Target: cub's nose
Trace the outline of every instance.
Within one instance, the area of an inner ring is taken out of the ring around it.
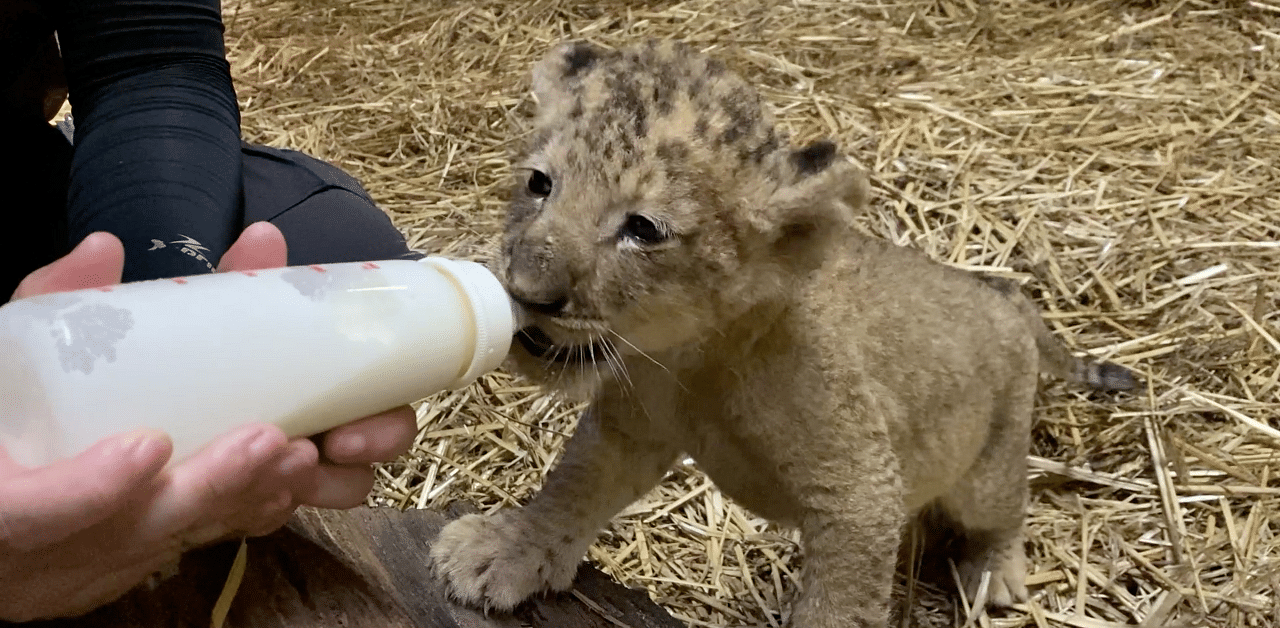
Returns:
[[[569,287],[567,282],[556,278],[564,276],[552,256],[545,250],[546,246],[527,246],[524,238],[508,243],[505,273],[505,285],[511,297],[528,311],[550,316],[559,314],[569,303]]]
[[[527,310],[541,314],[551,316],[559,314],[569,302],[566,291],[553,289],[533,290],[513,285],[508,287],[508,291],[514,300],[521,306]]]

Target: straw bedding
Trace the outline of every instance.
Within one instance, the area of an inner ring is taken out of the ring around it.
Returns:
[[[1280,51],[1280,4],[1269,2],[978,1],[692,0],[684,2],[227,0],[228,50],[249,140],[303,150],[342,166],[361,179],[419,251],[487,260],[500,228],[509,166],[527,126],[527,69],[553,42],[570,36],[616,46],[648,37],[679,38],[708,49],[758,84],[797,140],[833,136],[871,172],[876,198],[860,227],[958,266],[991,270],[1024,281],[1070,346],[1136,368],[1150,385],[1139,395],[1114,401],[1050,384],[1042,395],[1032,453],[1033,503],[1028,520],[1031,602],[1016,611],[971,614],[947,587],[916,585],[905,620],[924,626],[1267,626],[1280,624],[1280,483],[1275,480],[1280,437]],[[590,551],[589,560],[627,584],[641,587],[690,626],[781,625],[802,561],[795,531],[768,524],[727,499],[690,463],[615,520]],[[466,389],[433,397],[419,408],[421,433],[412,455],[382,468],[372,504],[402,508],[439,507],[461,500],[487,510],[519,504],[536,491],[577,419],[575,409],[500,371]]]

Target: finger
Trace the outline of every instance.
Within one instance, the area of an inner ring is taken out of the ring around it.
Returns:
[[[290,441],[288,450],[278,463],[275,471],[282,483],[293,496],[305,496],[313,493],[317,488],[320,477],[320,456],[316,446],[311,440],[303,438]]]
[[[315,491],[318,480],[319,456],[314,444],[306,439],[298,439],[287,443],[278,456],[256,474],[259,480],[245,486],[238,495],[225,495],[224,507],[211,512],[177,535],[184,546],[199,546],[232,537],[265,535],[277,529],[285,523],[297,504],[295,496],[309,494]]]
[[[268,503],[254,519],[237,528],[243,535],[252,537],[263,536],[274,532],[286,524],[298,505],[291,494],[283,492],[273,501]]]
[[[107,439],[96,444],[77,457],[34,470],[24,471],[0,480],[0,546],[20,550],[28,550],[53,544],[102,521],[126,506],[134,493],[149,487],[149,480],[160,473],[172,452],[172,443],[166,434],[150,430],[144,430]]]
[[[233,535],[261,536],[273,532],[285,523],[298,504],[297,497],[314,493],[318,484],[320,466],[318,450],[310,440],[299,439],[290,442],[269,468],[263,471],[264,477],[274,477],[275,481],[259,482],[247,489],[232,512],[213,525],[197,525],[195,529],[185,534],[183,541],[188,544],[201,545]]]
[[[267,222],[256,222],[245,228],[236,241],[222,257],[218,265],[218,271],[240,271],[255,270],[285,266],[287,262],[287,247],[283,234],[275,225]]]
[[[271,533],[286,523],[296,507],[302,503],[300,499],[315,493],[318,487],[320,470],[319,453],[313,441],[304,438],[291,441],[287,451],[276,464],[275,471],[285,488],[277,493],[273,498],[264,498],[256,503],[261,507],[244,511],[234,524],[236,529],[249,536],[259,536]]]
[[[408,450],[414,442],[417,433],[416,414],[410,406],[401,407],[344,425],[327,432],[320,440],[324,459],[337,465],[374,463],[393,460]]]
[[[166,538],[197,527],[221,525],[241,511],[255,507],[250,496],[260,500],[273,498],[284,487],[279,477],[272,473],[273,467],[287,448],[288,441],[279,428],[269,425],[251,425],[239,428],[215,441],[187,460],[169,470],[166,483],[152,503],[142,527],[144,537],[153,540]]]
[[[123,246],[119,239],[107,232],[96,232],[87,236],[67,255],[29,274],[19,285],[13,295],[13,300],[43,294],[112,285],[120,282],[124,260]]]
[[[338,509],[346,509],[355,507],[364,503],[374,484],[374,476],[373,469],[367,465],[336,466],[322,465],[319,469],[319,478],[316,489],[312,494],[300,497],[298,501],[302,504],[319,508]]]

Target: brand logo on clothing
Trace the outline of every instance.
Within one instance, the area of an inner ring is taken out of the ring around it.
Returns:
[[[204,254],[209,250],[193,238],[181,234],[177,234],[183,239],[168,242],[167,245],[163,240],[151,239],[152,246],[148,251],[154,251],[160,249],[166,248],[170,245],[178,247],[178,251],[194,258],[204,263],[207,268],[210,272],[214,272],[214,267]]]

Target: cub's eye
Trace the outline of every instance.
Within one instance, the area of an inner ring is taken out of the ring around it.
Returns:
[[[652,245],[667,240],[668,234],[650,219],[640,215],[633,214],[628,216],[621,230],[621,235],[631,238],[639,243]]]
[[[550,195],[553,187],[553,183],[550,177],[541,171],[533,170],[530,175],[527,184],[528,191],[537,197],[546,197]]]

